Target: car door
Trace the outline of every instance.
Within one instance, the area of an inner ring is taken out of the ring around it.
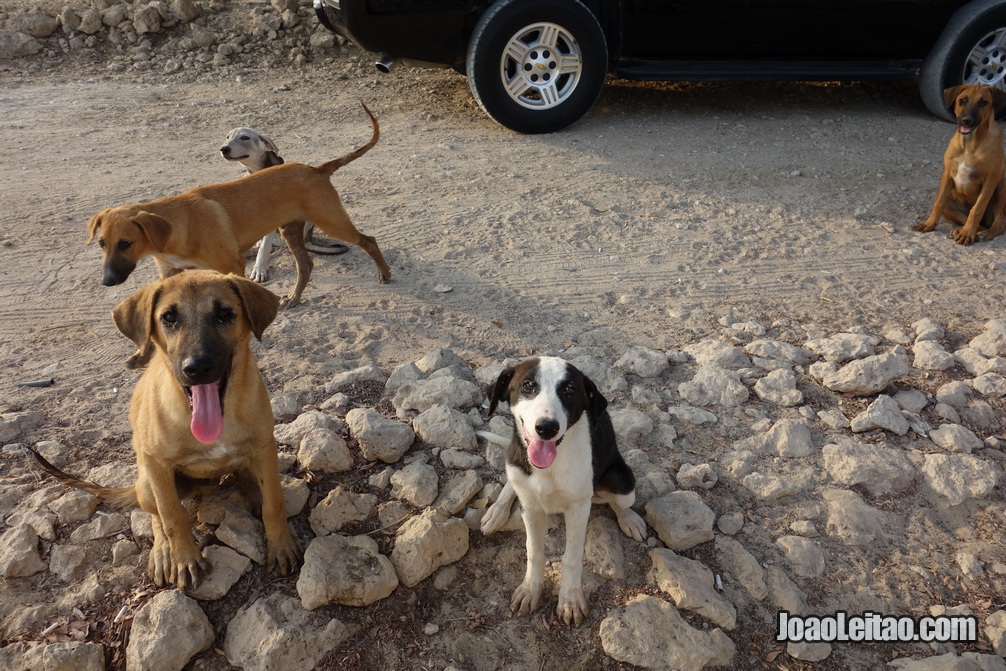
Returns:
[[[623,0],[622,58],[650,60],[787,61],[798,59],[888,59],[921,58],[939,34],[946,20],[961,1],[954,0]]]
[[[623,0],[622,57],[627,59],[658,60],[722,59],[740,54],[749,28],[749,13],[748,0]]]
[[[760,34],[754,37],[754,47],[762,57],[788,60],[799,59],[860,60],[893,59],[921,59],[939,35],[948,17],[961,2],[951,0],[750,0],[751,22],[759,27]]]

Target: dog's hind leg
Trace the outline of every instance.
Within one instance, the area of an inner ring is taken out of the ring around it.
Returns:
[[[360,233],[353,224],[349,215],[336,194],[334,198],[326,198],[322,207],[313,207],[307,213],[307,218],[328,235],[335,238],[358,246],[370,256],[377,266],[379,283],[388,283],[392,274],[374,237]]]
[[[308,283],[313,267],[313,262],[307,251],[304,240],[304,221],[289,223],[280,229],[280,234],[292,253],[295,261],[297,272],[297,281],[295,286],[287,296],[280,301],[280,309],[291,308],[299,303],[303,291]]]
[[[513,504],[516,497],[516,493],[512,486],[508,481],[494,503],[491,505],[482,518],[480,528],[483,535],[489,535],[499,530],[511,517]]]
[[[635,501],[635,491],[625,494],[615,494],[605,491],[596,492],[593,502],[607,504],[615,514],[620,528],[625,535],[638,541],[644,541],[648,534],[645,522],[640,515],[630,507]]]
[[[979,232],[978,236],[982,239],[987,241],[992,239],[1003,233],[1006,228],[1004,225],[1004,218],[1006,218],[1006,184],[1001,182],[997,188],[992,200],[986,212],[986,216],[982,223],[982,228]]]
[[[643,541],[648,536],[645,522],[631,507],[635,502],[635,478],[631,470],[619,455],[596,482],[593,502],[607,504],[616,515],[619,526],[625,535],[638,541]]]

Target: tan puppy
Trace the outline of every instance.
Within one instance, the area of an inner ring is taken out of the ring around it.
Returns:
[[[64,483],[89,491],[117,507],[138,505],[152,515],[154,539],[148,562],[148,575],[159,587],[172,583],[182,588],[198,585],[208,566],[193,537],[190,515],[180,502],[195,486],[218,482],[222,475],[235,474],[260,501],[267,545],[267,571],[276,568],[284,575],[295,567],[302,553],[287,523],[279,477],[277,450],[273,435],[274,420],[267,392],[249,345],[252,334],[258,339],[277,314],[279,297],[250,280],[209,271],[195,271],[177,274],[144,287],[113,310],[113,318],[119,330],[144,350],[154,348],[152,362],[136,384],[129,411],[138,470],[138,481],[130,488],[103,488],[66,475],[36,454],[41,466]]]
[[[942,215],[955,227],[949,235],[959,244],[968,245],[979,239],[990,240],[1003,232],[1006,206],[1006,159],[1004,155],[1002,130],[995,120],[996,112],[1006,104],[1006,93],[990,86],[962,85],[944,90],[945,105],[956,117],[957,129],[945,152],[943,168],[938,190],[931,213],[926,221],[915,225],[914,230],[928,233],[936,228]]]
[[[287,307],[297,304],[309,279],[312,263],[303,245],[290,244],[289,236],[303,236],[303,222],[309,220],[330,236],[357,245],[373,258],[378,270],[379,281],[384,283],[390,280],[390,270],[374,238],[360,233],[354,226],[329,178],[339,168],[361,156],[376,144],[380,136],[377,120],[364,104],[372,123],[372,138],[367,144],[338,159],[314,167],[298,163],[286,163],[259,171],[234,181],[195,188],[182,194],[144,203],[106,209],[93,216],[88,225],[88,243],[97,238],[104,254],[103,285],[110,286],[120,284],[129,276],[141,258],[152,254],[163,279],[178,270],[199,268],[244,275],[246,251],[267,233],[278,228],[294,254],[298,273],[297,284],[280,305]]]

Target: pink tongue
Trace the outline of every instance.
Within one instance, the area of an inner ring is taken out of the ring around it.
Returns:
[[[537,468],[546,468],[552,464],[556,456],[556,441],[543,441],[536,438],[528,439],[528,447],[527,452],[529,461]]]
[[[198,385],[191,388],[192,398],[192,411],[191,430],[195,438],[204,443],[213,443],[219,438],[223,430],[223,419],[219,395],[219,382],[210,384]]]

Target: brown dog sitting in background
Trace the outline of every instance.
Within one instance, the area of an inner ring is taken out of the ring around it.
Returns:
[[[367,144],[339,158],[314,167],[298,163],[287,163],[264,169],[234,181],[195,188],[181,194],[149,202],[106,209],[95,215],[88,224],[88,243],[97,238],[103,251],[103,285],[110,286],[120,284],[130,275],[141,258],[152,254],[162,279],[176,271],[199,268],[244,276],[246,251],[266,234],[280,227],[282,237],[303,236],[304,221],[310,221],[331,237],[359,246],[375,261],[381,284],[390,281],[390,270],[374,238],[359,232],[353,224],[329,178],[339,168],[360,157],[378,143],[380,132],[376,117],[363,105],[372,123],[372,137]],[[310,276],[312,263],[303,244],[292,244],[287,240],[297,266],[297,284],[280,305],[288,308],[297,304]]]
[[[250,280],[209,271],[190,271],[151,283],[117,306],[113,312],[115,325],[143,351],[154,349],[152,361],[135,386],[129,412],[138,471],[136,485],[126,488],[105,488],[70,477],[34,453],[42,468],[66,484],[83,489],[118,508],[138,505],[152,515],[154,542],[148,561],[148,575],[159,586],[174,584],[181,588],[198,585],[208,566],[193,537],[191,519],[180,501],[199,486],[218,482],[222,476],[232,474],[260,507],[265,530],[267,571],[277,567],[284,576],[296,566],[302,553],[288,526],[279,476],[277,449],[273,435],[274,421],[266,388],[249,346],[252,334],[258,339],[277,314],[279,297]]]
[[[995,118],[996,112],[1006,104],[1006,92],[989,86],[962,85],[944,90],[944,97],[947,107],[955,117],[958,129],[945,151],[943,168],[938,190],[931,213],[927,220],[914,226],[915,231],[929,232],[935,229],[942,215],[955,227],[949,235],[959,244],[968,245],[979,239],[990,240],[1003,232],[1006,206],[1006,160],[1003,147],[1003,133]]]

